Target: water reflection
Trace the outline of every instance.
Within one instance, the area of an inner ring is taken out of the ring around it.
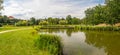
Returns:
[[[88,32],[89,31],[85,32],[86,34],[86,41],[89,45],[93,45],[99,48],[99,49],[104,47],[106,52],[109,54],[107,55],[119,55],[120,53],[120,42],[119,44],[120,40],[119,41],[120,37],[120,33],[118,32],[96,32],[90,31]]]
[[[120,42],[119,37],[120,39],[119,35],[120,36],[119,32],[106,32],[90,31],[86,31],[82,32],[78,30],[72,29],[44,29],[40,30],[40,33],[50,33],[58,35],[62,37],[62,41],[64,45],[64,50],[63,48],[64,54],[65,55],[116,55],[120,54],[120,49],[119,47],[120,45],[119,40]]]

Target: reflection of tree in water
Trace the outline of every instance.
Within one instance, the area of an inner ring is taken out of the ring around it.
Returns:
[[[63,29],[42,29],[41,28],[42,32],[54,33],[60,32],[64,33],[65,30]]]
[[[80,31],[76,29],[66,29],[66,33],[68,37],[69,36],[70,37],[72,33]]]
[[[89,44],[95,45],[95,46],[100,48],[105,47],[105,51],[109,54],[107,55],[119,55],[120,53],[120,36],[119,32],[97,32],[89,31],[84,33],[86,33],[86,42]]]
[[[63,33],[66,32],[66,34],[70,37],[72,33],[78,32],[80,30],[74,29],[41,29],[42,32],[54,33],[61,32]]]

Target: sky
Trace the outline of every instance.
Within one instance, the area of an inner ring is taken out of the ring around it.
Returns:
[[[63,18],[61,17],[66,17],[68,15],[72,15],[70,16],[81,18],[85,17],[85,15],[84,11],[88,8],[94,7],[95,6],[99,4],[104,4],[104,0],[5,0],[3,4],[4,6],[4,10],[2,12],[3,15],[12,16],[16,18],[23,19],[29,19],[30,17],[41,18],[54,17]]]

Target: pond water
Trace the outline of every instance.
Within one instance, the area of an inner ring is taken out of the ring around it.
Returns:
[[[62,42],[64,46],[63,47],[63,54],[66,55],[119,55],[120,53],[120,32],[116,32],[108,31],[110,32],[106,31],[82,31],[71,29],[42,29],[41,28],[40,33],[49,33],[53,34],[58,35],[62,38]]]

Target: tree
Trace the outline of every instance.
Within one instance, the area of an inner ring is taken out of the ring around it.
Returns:
[[[36,20],[33,16],[31,19],[30,17],[30,23],[31,25],[35,25],[36,24]]]
[[[66,19],[68,23],[68,24],[72,24],[72,19],[71,15],[68,15],[66,18]]]
[[[68,22],[65,20],[61,20],[60,19],[59,24],[64,25],[66,25]]]
[[[95,25],[102,23],[106,23],[108,19],[107,18],[107,13],[106,6],[99,5],[97,6],[96,6],[92,8],[90,8],[85,11],[86,17],[87,18],[83,20],[86,22],[86,24],[90,24]]]
[[[51,17],[50,16],[47,20],[51,26],[53,23],[53,18]]]
[[[73,17],[72,22],[72,24],[80,24],[80,19],[75,17]]]
[[[28,22],[25,20],[21,21],[20,21],[15,24],[17,26],[27,26]]]
[[[41,25],[48,25],[49,24],[48,21],[42,21],[38,24]]]
[[[120,0],[108,0],[107,4],[108,16],[109,17],[108,20],[109,18],[108,23],[112,25],[116,23],[120,22]]]

